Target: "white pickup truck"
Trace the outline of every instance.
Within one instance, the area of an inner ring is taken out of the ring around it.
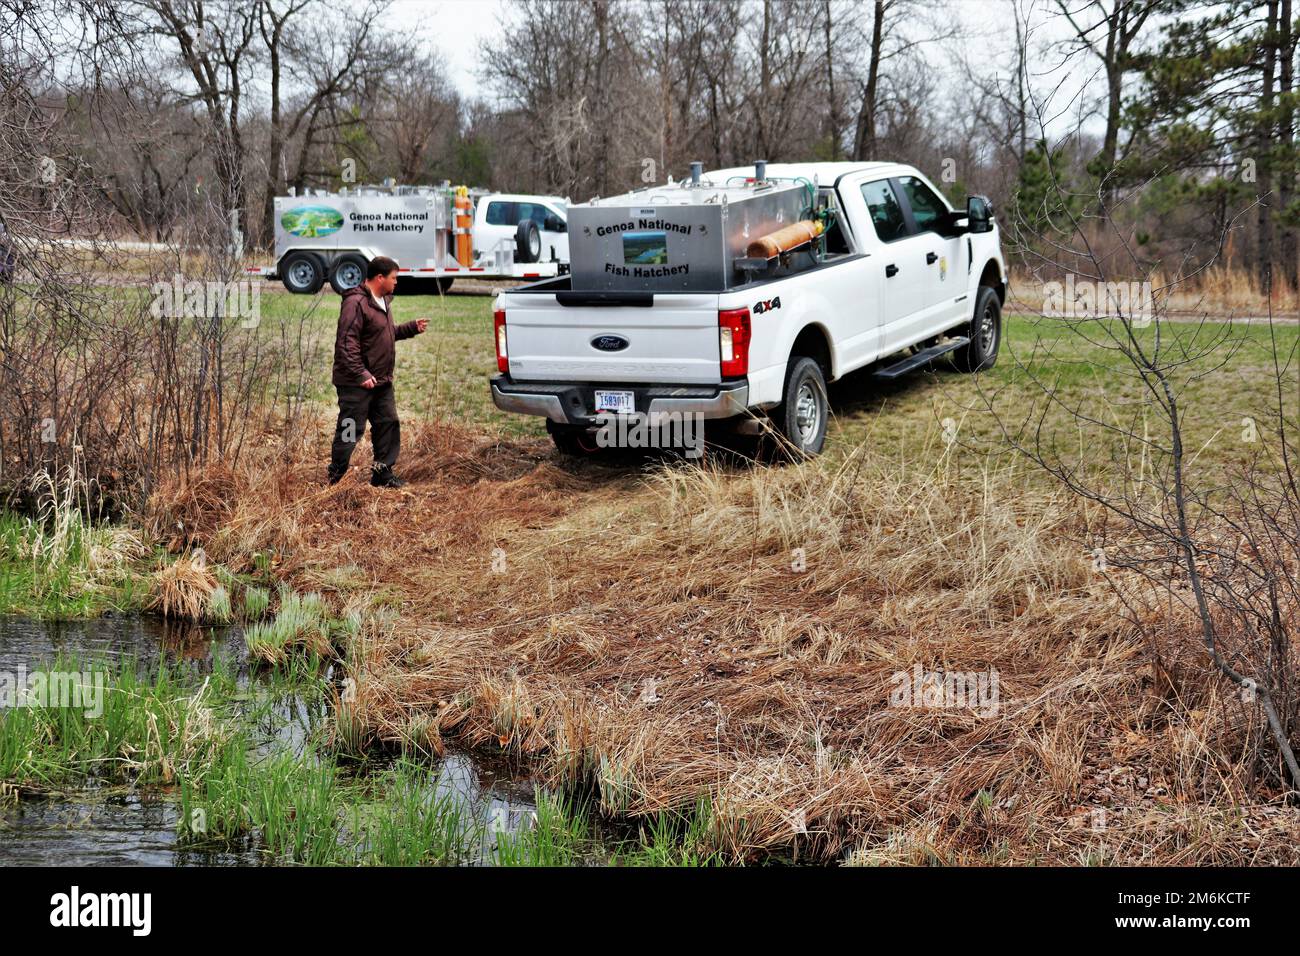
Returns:
[[[647,414],[678,412],[749,423],[766,416],[800,455],[816,455],[823,448],[828,418],[827,382],[874,363],[877,375],[891,379],[951,352],[958,369],[974,373],[994,365],[999,347],[1007,272],[989,202],[972,196],[965,210],[956,210],[916,168],[888,162],[762,164],[759,181],[806,182],[830,224],[814,252],[784,254],[766,270],[719,282],[716,289],[677,291],[574,288],[582,267],[577,207],[570,206],[573,274],[501,292],[494,302],[494,337],[499,371],[489,383],[495,405],[503,410],[543,416],[559,450],[573,454],[594,452],[596,431],[608,412]],[[643,217],[638,225],[668,230],[667,251],[654,248],[659,231],[627,234],[622,241],[640,254],[626,262],[670,263],[680,227]],[[702,185],[755,181],[752,167],[710,172]],[[629,195],[660,206],[634,211],[664,216],[672,182],[657,195],[650,190]],[[653,276],[675,269],[698,281],[683,265],[656,265]],[[606,272],[625,276],[624,267],[605,265]],[[738,269],[755,260],[735,260]]]

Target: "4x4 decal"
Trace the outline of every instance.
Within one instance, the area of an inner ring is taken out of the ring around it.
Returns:
[[[772,299],[758,302],[752,308],[752,313],[756,315],[780,308],[781,304],[779,296]]]

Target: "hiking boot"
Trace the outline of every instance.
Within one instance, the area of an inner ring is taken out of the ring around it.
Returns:
[[[405,486],[406,482],[393,473],[391,467],[385,464],[375,464],[372,468],[371,485],[376,487],[399,488]]]
[[[328,470],[328,484],[332,486],[338,483],[346,473],[346,469],[340,470],[336,470],[331,466]]]

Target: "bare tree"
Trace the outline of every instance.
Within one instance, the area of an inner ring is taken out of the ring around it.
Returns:
[[[199,0],[144,0],[143,9],[152,17],[149,32],[174,44],[175,53],[193,88],[176,92],[183,98],[191,97],[200,104],[207,119],[206,136],[213,157],[221,203],[232,230],[246,229],[245,175],[246,163],[243,124],[248,72],[256,53],[253,42],[257,34],[261,4]]]
[[[1235,327],[1170,320],[1167,298],[1185,278],[1162,285],[1125,244],[1123,257],[1100,254],[1058,183],[1061,229],[1037,236],[1040,257],[1071,282],[1047,289],[1031,344],[1013,352],[1015,383],[982,389],[985,404],[1010,445],[1076,495],[1100,509],[1087,542],[1149,648],[1153,665],[1183,694],[1196,694],[1195,680],[1172,665],[1190,635],[1178,627],[1188,623],[1210,670],[1234,684],[1246,709],[1262,716],[1273,745],[1282,786],[1300,790],[1295,737],[1300,716],[1295,635],[1300,617],[1300,490],[1296,473],[1297,396],[1300,391],[1300,339],[1281,335],[1270,314],[1268,352],[1272,373],[1272,390],[1238,411],[1257,450],[1227,475],[1198,461],[1202,450],[1189,446],[1188,390],[1209,377],[1226,381],[1247,340]],[[1057,377],[1072,363],[1071,342],[1101,350],[1109,381],[1122,383],[1069,403],[1058,394]],[[1033,223],[1015,223],[1019,235],[1033,233]],[[1070,298],[1067,289],[1089,294],[1082,303]],[[1254,210],[1248,204],[1236,213],[1242,219]]]
[[[1125,77],[1133,69],[1132,56],[1135,45],[1150,17],[1160,7],[1160,0],[1056,0],[1061,15],[1070,25],[1071,35],[1065,42],[1068,50],[1084,52],[1099,63],[1105,78],[1105,130],[1094,173],[1100,181],[1099,195],[1103,216],[1108,217],[1114,198],[1115,184],[1111,174],[1118,161]]]
[[[876,160],[881,144],[881,120],[890,79],[890,62],[904,60],[928,45],[952,38],[958,29],[939,5],[931,0],[871,0],[870,24],[863,46],[867,52],[866,62],[857,64],[857,81],[860,102],[855,127],[853,158],[857,160]],[[907,105],[903,96],[895,96],[896,105]]]

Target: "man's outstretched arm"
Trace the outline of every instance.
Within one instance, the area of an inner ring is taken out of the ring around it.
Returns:
[[[395,332],[395,339],[400,340],[412,337],[425,331],[427,327],[428,318],[421,318],[410,322],[404,323],[396,327]]]

